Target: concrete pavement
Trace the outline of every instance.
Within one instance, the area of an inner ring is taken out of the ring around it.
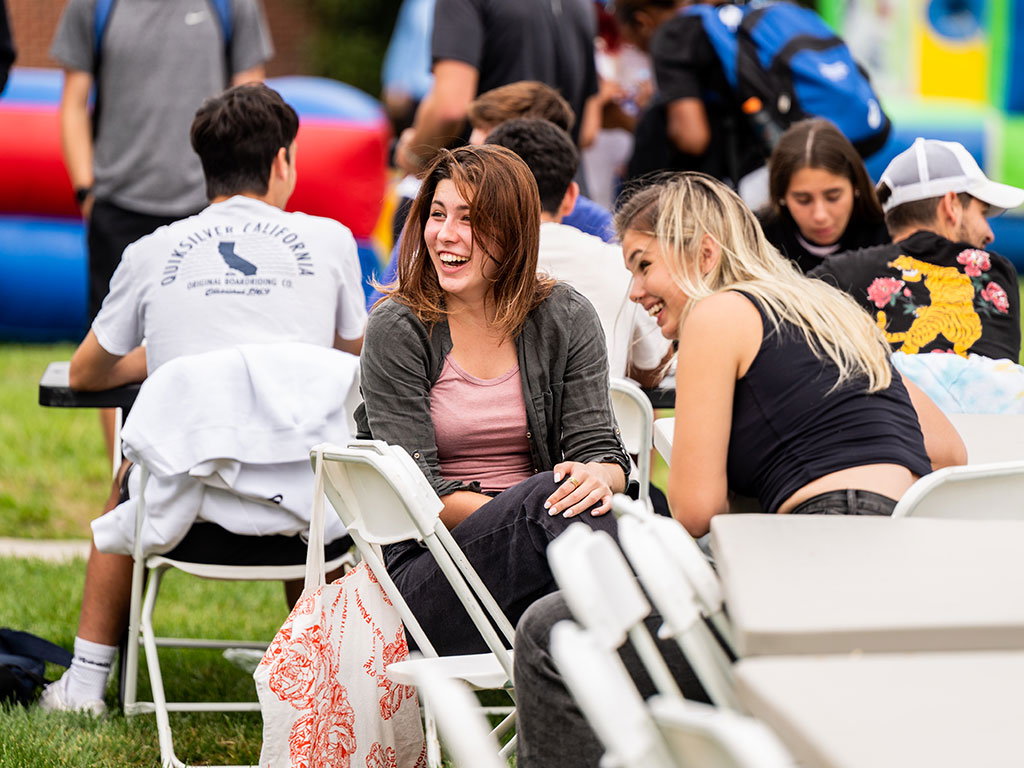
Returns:
[[[0,538],[0,557],[14,557],[37,558],[53,561],[65,561],[78,557],[87,558],[89,552],[90,542],[86,540],[44,540],[32,539]]]

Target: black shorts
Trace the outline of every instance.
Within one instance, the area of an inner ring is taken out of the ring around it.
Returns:
[[[164,555],[168,558],[197,563],[247,566],[252,565],[277,566],[302,564],[306,562],[307,546],[300,535],[283,535],[249,536],[233,533],[214,523],[208,522],[195,522],[178,545]],[[329,561],[342,555],[353,546],[352,538],[347,535],[325,545],[325,560]],[[128,479],[134,464],[124,474],[120,485],[119,504],[129,499]]]
[[[137,240],[153,232],[158,228],[190,215],[174,216],[153,215],[133,212],[106,201],[95,200],[88,225],[87,241],[89,256],[89,323],[95,318],[109,289],[110,280],[120,261],[125,248]]]

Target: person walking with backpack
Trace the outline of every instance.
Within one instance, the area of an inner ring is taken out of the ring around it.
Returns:
[[[653,105],[641,119],[637,132],[637,145],[628,174],[634,176],[661,169],[701,171],[736,185],[739,177],[756,170],[764,164],[764,156],[757,149],[757,137],[739,112],[720,61],[705,31],[702,17],[683,12],[692,3],[685,0],[620,0],[615,4],[617,18],[628,40],[651,55],[658,92]]]
[[[95,318],[109,289],[109,282],[127,246],[160,227],[198,212],[207,205],[202,169],[189,144],[189,127],[194,113],[204,100],[230,86],[264,79],[264,63],[274,54],[259,0],[165,0],[155,3],[108,0],[70,0],[64,10],[51,49],[51,56],[64,66],[65,78],[59,113],[64,162],[88,231],[89,273],[89,323]],[[112,443],[113,417],[104,416],[108,444]],[[89,99],[95,83],[94,107],[90,116]]]
[[[764,163],[785,129],[799,120],[815,116],[831,118],[863,157],[882,147],[891,127],[865,74],[846,46],[814,11],[786,2],[764,2],[742,5],[724,2],[694,3],[683,0],[620,0],[616,5],[618,17],[628,35],[651,54],[658,90],[656,103],[637,131],[638,152],[631,163],[630,176],[661,168],[704,171],[734,187],[752,208],[767,203],[767,181]],[[669,143],[669,149],[657,150],[658,125]]]

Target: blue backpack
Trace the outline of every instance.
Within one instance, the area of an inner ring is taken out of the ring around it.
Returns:
[[[99,57],[101,50],[102,39],[116,0],[97,0],[95,7],[93,37],[95,57]],[[230,5],[230,0],[209,0],[218,18],[226,46],[229,51],[233,32],[233,22]]]
[[[769,152],[780,133],[792,123],[811,117],[822,117],[831,120],[865,158],[880,149],[887,139],[891,126],[870,83],[867,73],[854,59],[848,47],[814,11],[789,3],[756,0],[748,4],[716,6],[702,4],[686,7],[680,12],[700,17],[705,31],[722,65],[725,76],[743,112],[751,117]]]

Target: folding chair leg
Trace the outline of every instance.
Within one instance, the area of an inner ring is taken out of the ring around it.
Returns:
[[[501,722],[492,729],[492,735],[499,741],[507,733],[515,727],[516,721],[516,711],[514,708]],[[515,754],[517,743],[517,735],[514,733],[507,743],[500,748],[498,756],[507,761]]]
[[[421,701],[423,709],[425,737],[427,753],[427,764],[428,768],[442,768],[441,748],[437,732],[436,723],[431,710],[429,702],[424,699]]]
[[[166,568],[153,568],[146,592],[141,614],[141,633],[146,655],[147,666],[149,673],[161,755],[161,765],[165,768],[185,768],[185,764],[175,756],[166,699],[159,662],[157,646],[152,620],[156,600]]]
[[[126,716],[137,714],[141,711],[137,706],[137,694],[140,626],[142,607],[143,584],[145,577],[145,559],[137,555],[134,559],[130,603],[129,621],[126,644],[124,652],[121,686],[123,694],[123,708]]]

